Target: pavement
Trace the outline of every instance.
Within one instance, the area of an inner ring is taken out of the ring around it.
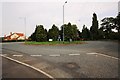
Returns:
[[[52,46],[44,45],[26,45],[23,43],[3,43],[2,46],[2,55],[5,55],[3,56],[8,57],[18,61],[23,62],[32,66],[38,69],[43,71],[47,74],[48,74],[54,78],[117,78],[119,77],[118,70],[118,63],[120,59],[119,59],[118,55],[119,49],[118,50],[119,43],[116,41],[86,41],[86,43],[85,44],[69,45],[56,45]]]

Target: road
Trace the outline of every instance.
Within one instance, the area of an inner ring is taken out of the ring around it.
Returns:
[[[2,78],[48,78],[48,77],[34,70],[23,65],[17,63],[13,61],[11,61],[5,58],[2,58],[2,64],[3,62],[2,67],[2,71],[3,75],[2,73]]]
[[[2,47],[3,51],[3,55],[4,53],[5,55],[23,62],[25,62],[24,59],[27,60],[25,59],[29,60],[28,64],[29,64],[43,70],[44,71],[52,76],[56,78],[95,78],[118,78],[118,60],[119,62],[118,53],[118,42],[108,41],[88,41],[84,44],[72,45],[58,45],[54,46],[36,45],[24,45],[24,43],[3,43]],[[39,66],[38,64],[39,62]],[[60,74],[61,73],[63,74]]]

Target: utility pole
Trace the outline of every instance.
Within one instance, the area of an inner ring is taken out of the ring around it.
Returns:
[[[63,6],[63,44],[64,42],[64,7],[67,2],[68,1],[66,1]]]
[[[25,43],[26,41],[26,17],[21,17],[19,18],[24,20],[24,24],[25,32],[24,31],[25,37]]]

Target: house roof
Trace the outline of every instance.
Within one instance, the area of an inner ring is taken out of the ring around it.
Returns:
[[[4,37],[4,39],[9,40],[18,40],[18,38],[23,37],[24,37],[24,34],[22,33],[11,33],[10,31],[10,35]],[[11,39],[12,34],[13,36],[15,34],[19,36],[17,37],[12,37]]]
[[[22,33],[14,33],[12,34],[17,34],[19,36],[24,36],[24,34]]]
[[[19,36],[24,36],[24,34],[22,33],[13,33],[5,37],[9,37],[15,34],[17,34]]]

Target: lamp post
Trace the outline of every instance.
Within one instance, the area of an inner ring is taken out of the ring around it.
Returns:
[[[25,43],[26,41],[26,17],[21,17],[19,18],[24,20],[24,21],[25,33]]]
[[[67,2],[68,1],[66,1],[63,6],[63,44],[64,42],[64,7]]]

